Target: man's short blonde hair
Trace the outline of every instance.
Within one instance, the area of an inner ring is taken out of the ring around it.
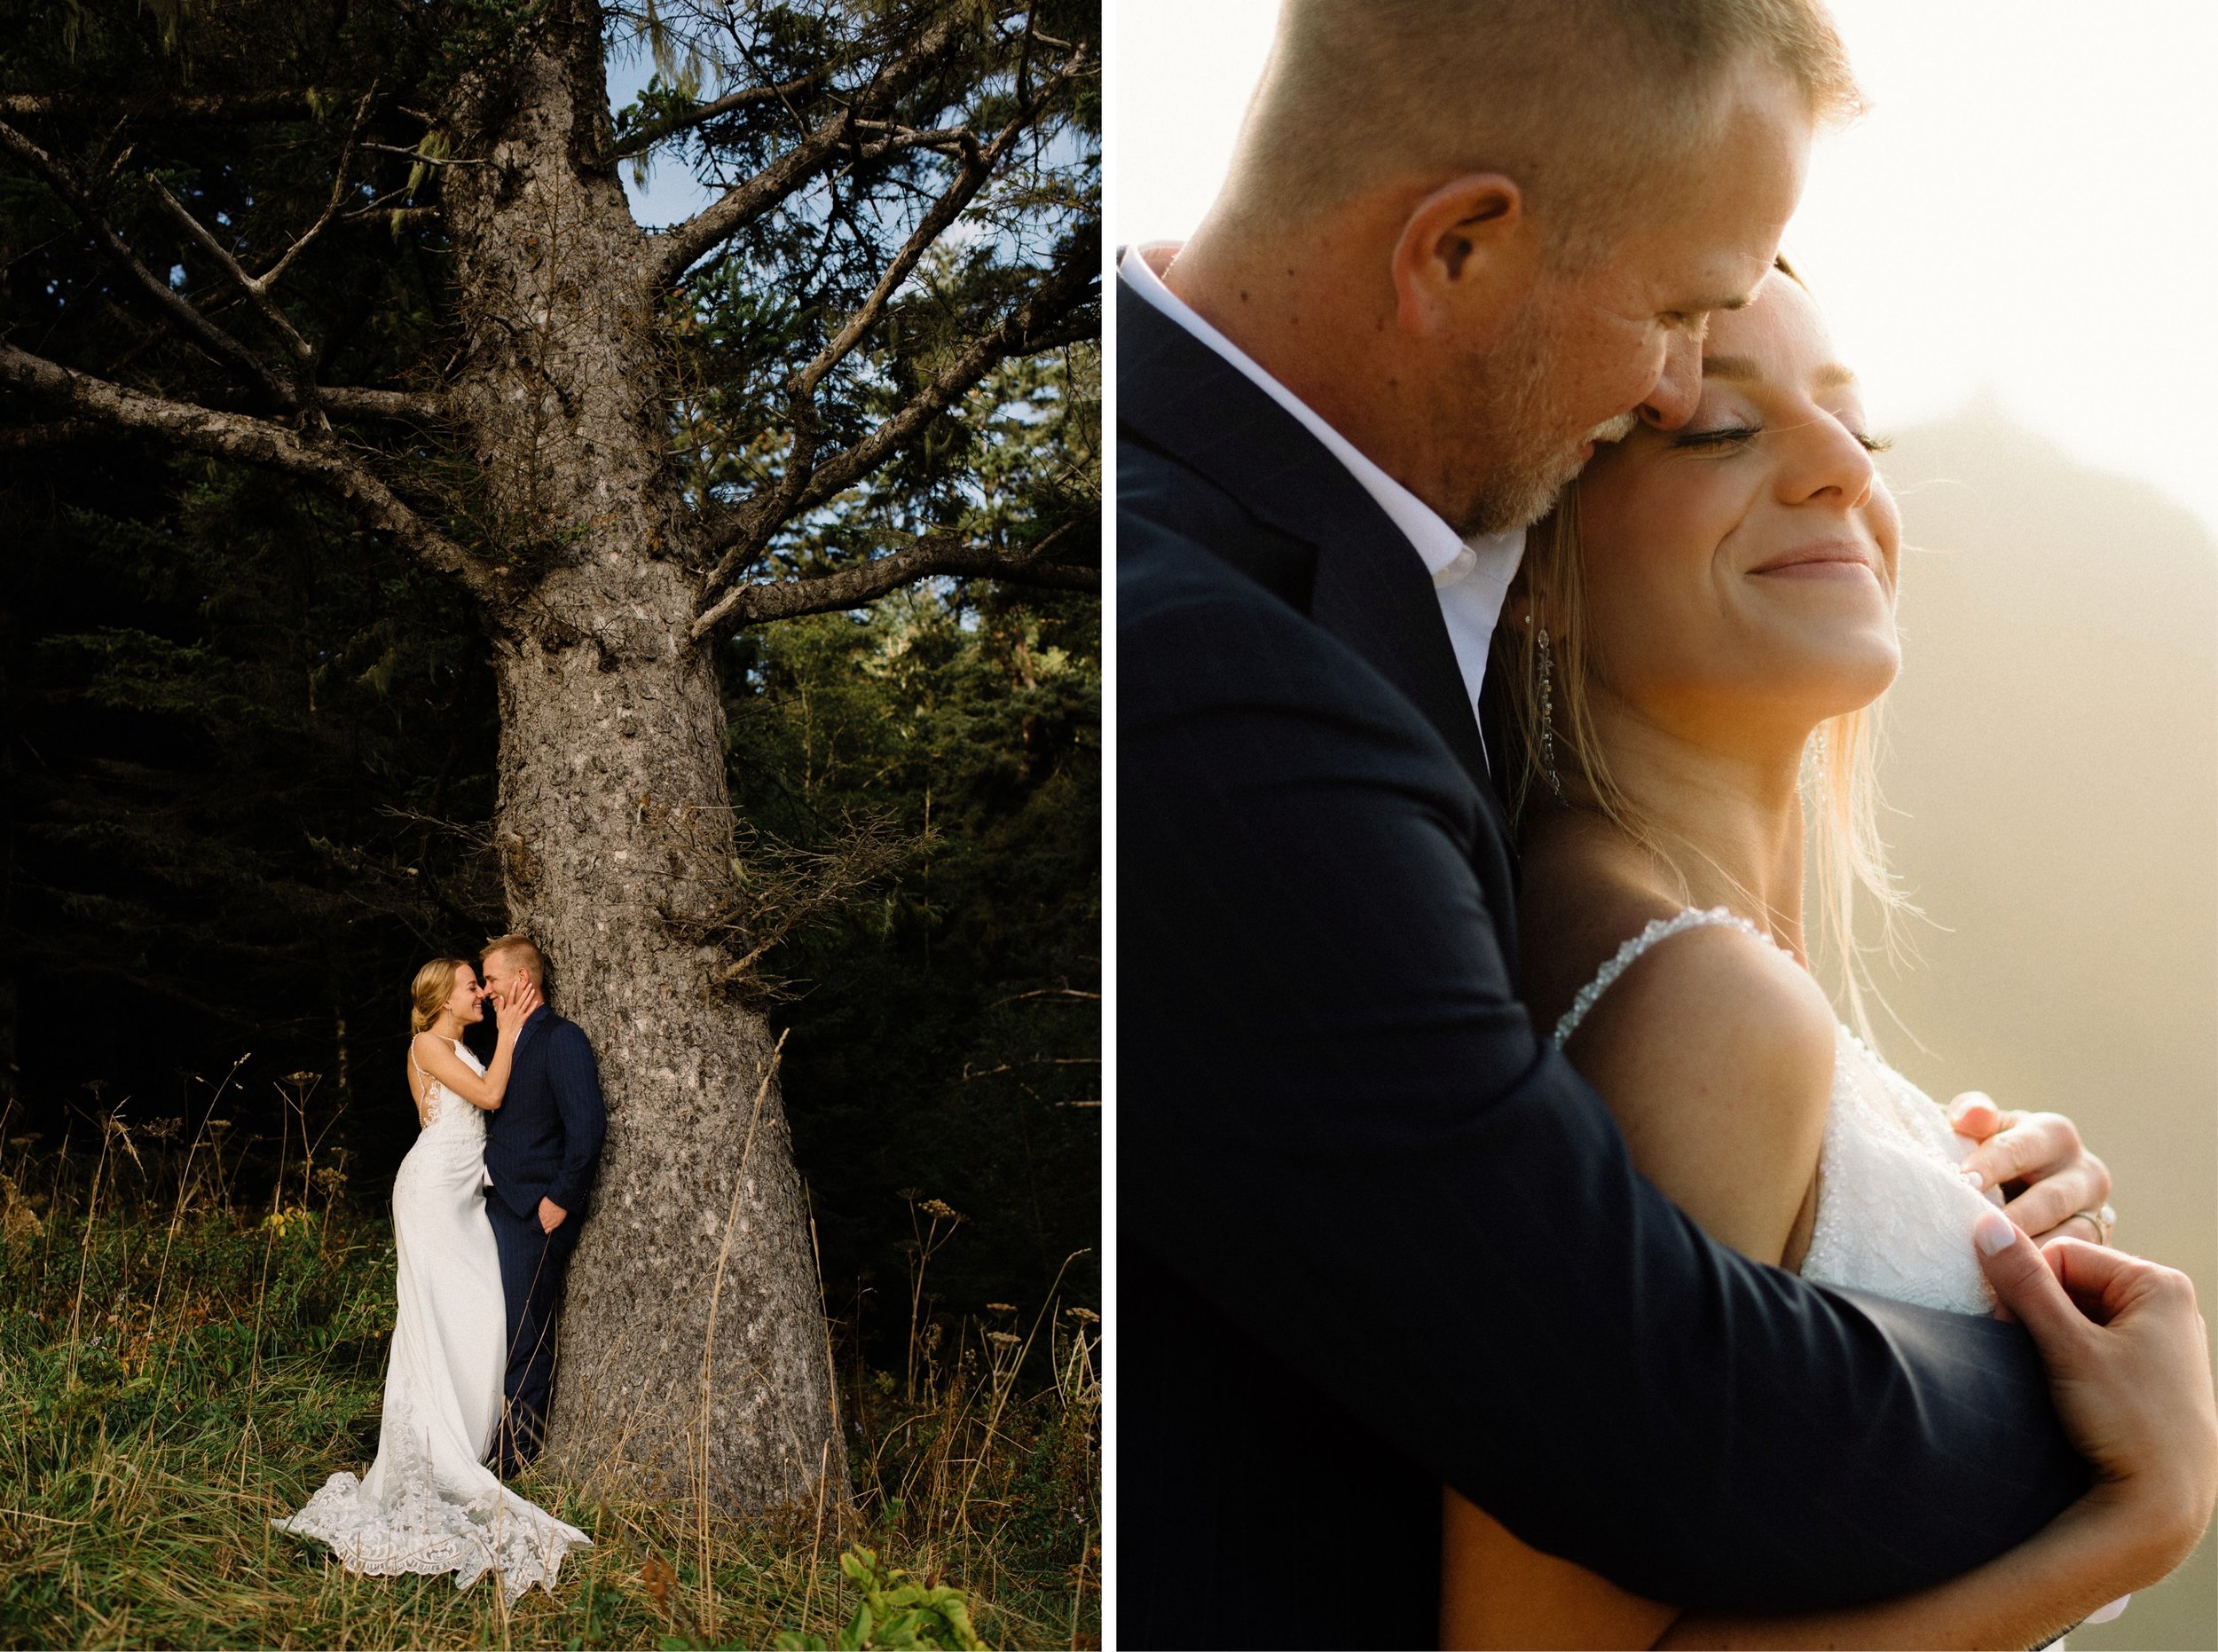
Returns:
[[[1236,217],[1268,212],[1278,225],[1300,224],[1392,177],[1499,171],[1521,184],[1553,256],[1573,263],[1601,256],[1674,165],[1689,162],[1722,128],[1728,83],[1745,63],[1770,64],[1800,89],[1814,125],[1848,119],[1862,104],[1844,47],[1821,0],[1285,0],[1266,71],[1247,111],[1226,193]]]
[[[515,960],[518,968],[544,993],[545,987],[545,964],[540,950],[531,938],[522,933],[509,933],[488,940],[482,950],[481,960],[489,960],[496,955],[507,955]]]

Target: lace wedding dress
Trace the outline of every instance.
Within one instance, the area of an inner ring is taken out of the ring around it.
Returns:
[[[378,1454],[366,1476],[335,1473],[297,1514],[271,1522],[280,1530],[323,1540],[350,1570],[379,1575],[452,1572],[460,1587],[493,1569],[512,1603],[534,1583],[552,1589],[566,1547],[591,1538],[511,1491],[483,1463],[499,1419],[506,1365],[504,1298],[495,1241],[483,1203],[485,1114],[417,1067],[424,1083],[421,1127],[395,1179],[392,1210],[397,1261],[397,1313],[385,1388]],[[457,1056],[481,1074],[484,1066],[458,1041]]]
[[[1817,1201],[1813,1232],[1798,1272],[1815,1282],[1862,1289],[1893,1299],[1965,1313],[1987,1314],[1995,1303],[1970,1243],[1971,1228],[1990,1201],[1963,1181],[1957,1165],[1976,1143],[1954,1132],[1941,1107],[1837,1021],[1834,1073],[1817,1173]],[[1601,995],[1639,956],[1673,935],[1703,926],[1733,927],[1776,946],[1758,926],[1724,909],[1688,909],[1671,918],[1656,920],[1622,947],[1577,996],[1555,1027],[1554,1041],[1561,1046]]]
[[[1812,1235],[1798,1272],[1811,1280],[1947,1310],[1986,1315],[1996,1301],[1976,1257],[1970,1232],[1980,1214],[2002,1198],[1973,1191],[1957,1168],[1976,1143],[1953,1130],[1942,1108],[1837,1019],[1835,1065],[1817,1173],[1817,1202]],[[1671,918],[1653,921],[1606,963],[1557,1023],[1553,1041],[1561,1047],[1600,997],[1636,959],[1664,940],[1699,926],[1734,927],[1777,947],[1758,926],[1723,908],[1686,909]],[[2088,1624],[2109,1623],[2124,1612],[2130,1595],[2090,1614]],[[2065,1652],[2060,1640],[2048,1652]]]

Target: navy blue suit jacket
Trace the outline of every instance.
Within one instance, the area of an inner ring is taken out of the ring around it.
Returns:
[[[1452,1483],[1525,1539],[1658,1600],[1734,1610],[1801,1610],[1863,1601],[1931,1584],[1984,1561],[2044,1523],[2084,1485],[2022,1328],[1821,1288],[1720,1247],[1636,1172],[1601,1100],[1531,1024],[1517,995],[1514,857],[1436,599],[1414,549],[1341,465],[1255,385],[1121,283],[1119,374],[1120,1290],[1120,1635],[1131,1647],[1435,1645],[1440,1484]]]
[[[535,1215],[541,1197],[550,1200],[574,1221],[582,1220],[605,1132],[605,1111],[594,1051],[583,1030],[543,1004],[528,1019],[520,1034],[502,1104],[488,1116],[484,1159],[494,1194],[521,1218]]]

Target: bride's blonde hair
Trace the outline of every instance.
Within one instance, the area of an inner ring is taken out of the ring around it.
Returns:
[[[1546,721],[1559,778],[1580,787],[1593,807],[1680,879],[1684,896],[1685,874],[1664,833],[1615,779],[1597,734],[1592,710],[1593,661],[1586,645],[1585,566],[1576,482],[1547,515],[1528,531],[1522,564],[1512,593],[1527,598],[1530,624],[1497,625],[1492,650],[1507,691],[1514,737],[1508,791],[1512,825],[1521,835],[1536,805],[1553,798],[1543,773],[1543,706],[1539,688],[1539,630],[1549,631],[1552,678]],[[1819,936],[1839,975],[1849,1018],[1859,1032],[1874,1042],[1867,1003],[1878,997],[1854,931],[1859,893],[1873,901],[1881,919],[1881,948],[1892,953],[1898,942],[1897,919],[1917,910],[1892,878],[1879,828],[1880,701],[1821,723],[1805,748],[1801,780]],[[1776,267],[1799,285],[1800,279],[1782,257]]]
[[[411,1034],[423,1033],[434,1023],[455,987],[457,969],[468,961],[458,957],[437,958],[422,965],[414,977],[411,993],[412,1001]]]

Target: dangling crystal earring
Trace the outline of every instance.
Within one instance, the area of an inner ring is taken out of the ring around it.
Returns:
[[[1824,725],[1820,725],[1805,748],[1805,764],[1808,775],[1813,783],[1821,780],[1826,773],[1829,751],[1827,732]]]
[[[1545,783],[1560,804],[1566,801],[1554,759],[1552,693],[1553,665],[1550,636],[1544,624],[1538,630],[1537,641],[1540,712],[1541,772]]]

